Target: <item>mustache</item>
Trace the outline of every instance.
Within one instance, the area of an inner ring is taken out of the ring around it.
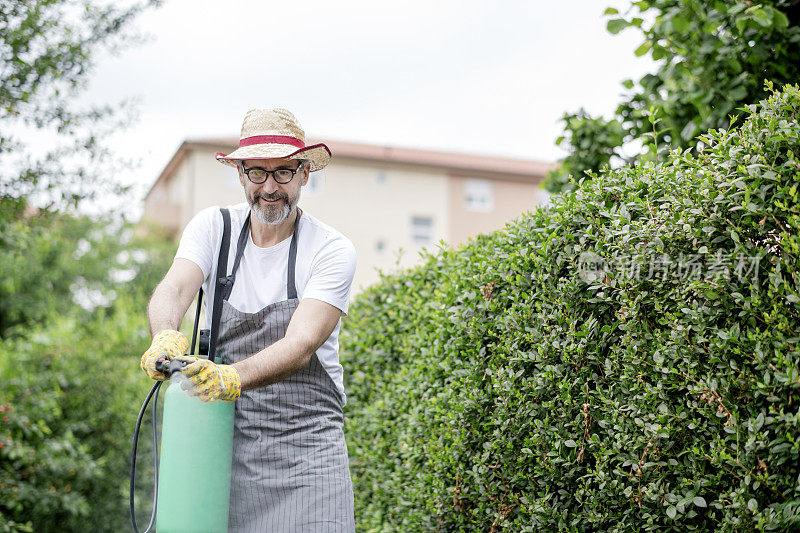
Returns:
[[[267,201],[284,200],[288,201],[288,195],[281,193],[276,193],[274,194],[259,194],[255,196],[256,199],[261,198],[267,200]]]

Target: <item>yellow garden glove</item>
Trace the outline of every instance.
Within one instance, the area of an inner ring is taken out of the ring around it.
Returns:
[[[140,366],[147,374],[151,378],[155,380],[164,380],[165,376],[156,369],[156,362],[160,359],[170,360],[178,357],[184,355],[189,346],[189,342],[185,336],[180,332],[175,330],[165,330],[156,334],[149,349],[144,353],[141,359]]]
[[[241,396],[241,380],[238,372],[232,365],[216,364],[208,360],[190,356],[183,356],[176,358],[188,364],[181,370],[187,380],[180,386],[192,396],[196,396],[201,402],[205,403],[217,401],[232,402]]]

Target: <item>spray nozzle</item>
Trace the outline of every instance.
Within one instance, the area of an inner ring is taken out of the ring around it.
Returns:
[[[164,359],[160,359],[155,363],[156,370],[164,374],[166,378],[170,378],[172,374],[179,373],[187,364],[186,362],[174,359],[170,360]]]

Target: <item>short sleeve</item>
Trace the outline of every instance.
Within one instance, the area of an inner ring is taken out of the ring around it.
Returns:
[[[356,266],[356,252],[352,243],[346,237],[341,237],[326,244],[316,255],[312,263],[309,280],[305,287],[302,297],[318,299],[334,306],[341,310],[343,315],[347,315],[351,288]]]
[[[211,207],[203,210],[193,217],[184,229],[175,257],[189,260],[198,265],[207,279],[212,270],[217,246],[217,234],[222,231],[216,227],[222,223],[218,207]]]

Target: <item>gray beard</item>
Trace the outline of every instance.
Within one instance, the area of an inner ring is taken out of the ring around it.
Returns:
[[[252,212],[258,220],[267,225],[278,225],[287,219],[292,213],[300,199],[300,193],[298,190],[298,194],[294,201],[289,200],[285,202],[283,207],[271,206],[268,205],[264,206],[260,205],[259,197],[254,197],[254,199],[249,201]]]

